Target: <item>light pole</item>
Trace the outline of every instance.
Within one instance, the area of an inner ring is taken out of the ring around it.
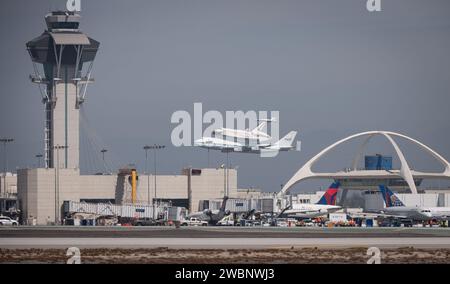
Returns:
[[[164,145],[160,145],[154,144],[153,146],[149,146],[148,150],[149,149],[152,149],[154,152],[154,200],[155,198],[154,203],[157,197],[157,185],[156,178],[157,170],[156,155],[156,151],[162,149],[166,148],[165,147]]]
[[[146,145],[142,148],[145,150],[145,156],[146,160],[145,165],[145,170],[147,177],[147,187],[148,203],[150,206],[150,181],[148,169],[148,150],[152,149],[151,148],[150,146]]]
[[[63,146],[57,145],[52,148],[55,149],[57,153],[57,161],[55,169],[55,225],[58,225],[60,220],[59,219],[59,209],[58,211],[59,203],[59,167],[60,169],[59,160],[59,150],[68,148],[68,146]]]
[[[36,157],[38,161],[37,166],[37,168],[40,168],[41,162],[41,158],[44,156],[42,154],[38,154],[34,157]]]
[[[109,151],[106,149],[102,149],[101,151],[102,155],[103,165],[105,173],[107,172],[107,169],[105,161],[105,153]]]
[[[226,195],[226,171],[225,164],[222,164],[221,167],[223,169],[224,175],[224,198]]]
[[[12,138],[2,138],[1,137],[0,142],[2,142],[4,146],[4,184],[3,189],[5,195],[6,193],[6,175],[8,168],[7,151],[7,144],[12,142],[15,140]],[[1,191],[0,193],[1,195]]]
[[[225,167],[226,173],[226,192],[225,196],[229,197],[229,151],[226,151],[226,169]]]

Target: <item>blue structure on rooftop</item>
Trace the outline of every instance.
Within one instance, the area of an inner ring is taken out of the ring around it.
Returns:
[[[385,156],[378,154],[377,155],[371,156],[365,156],[365,170],[392,170],[392,157],[390,156]]]

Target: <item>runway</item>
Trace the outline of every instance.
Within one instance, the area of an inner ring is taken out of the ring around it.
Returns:
[[[432,237],[450,237],[450,228],[367,228],[345,227],[326,228],[318,227],[183,227],[179,228],[171,227],[76,227],[62,226],[42,227],[22,226],[20,227],[0,227],[0,240],[3,238],[331,238],[335,237],[340,238],[388,238],[392,237],[399,238]]]
[[[450,248],[450,229],[446,228],[302,228],[298,227],[288,228],[266,227],[268,228],[250,227],[187,227],[177,229],[173,227],[18,227],[16,228],[0,228],[0,248],[66,248],[72,246],[83,248],[155,248],[159,247],[200,249],[221,248],[225,249],[236,248],[272,248],[313,247],[336,248],[374,246],[388,248],[408,247],[423,248]]]
[[[367,247],[392,248],[408,247],[432,249],[443,248],[450,248],[450,238],[340,238],[3,238],[0,242],[0,248],[13,249],[28,249],[32,248],[37,249],[53,249],[74,247],[83,248],[105,248],[112,249],[116,248],[125,249],[152,248],[159,248],[163,247],[171,249],[274,249],[310,247],[331,248]]]

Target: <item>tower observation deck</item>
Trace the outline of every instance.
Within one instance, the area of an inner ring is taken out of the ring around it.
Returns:
[[[63,146],[63,151],[59,156],[59,168],[79,168],[79,109],[85,99],[88,84],[93,82],[91,75],[92,68],[100,43],[87,36],[79,30],[80,16],[74,12],[56,11],[45,16],[47,28],[42,35],[30,41],[26,45],[34,66],[34,75],[30,75],[31,81],[39,85],[45,109],[44,154],[46,168],[55,168],[56,161],[55,146]]]

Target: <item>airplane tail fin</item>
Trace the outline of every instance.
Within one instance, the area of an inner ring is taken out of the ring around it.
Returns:
[[[288,147],[292,147],[293,144],[296,136],[297,135],[297,131],[291,131],[284,137],[274,144],[274,145],[279,147],[281,148]]]
[[[257,127],[252,130],[253,133],[261,132],[267,124],[267,123],[276,122],[276,119],[274,118],[272,119],[259,119],[258,122],[261,122]]]
[[[338,182],[333,182],[328,189],[322,197],[316,204],[327,205],[336,205],[336,203],[337,193],[340,186],[340,183]]]
[[[379,185],[379,188],[385,202],[387,208],[388,207],[400,207],[405,206],[401,200],[386,186],[384,185]]]
[[[222,204],[220,208],[221,209],[219,210],[224,212],[226,208],[226,204],[228,199],[228,196],[225,196],[223,199]]]

